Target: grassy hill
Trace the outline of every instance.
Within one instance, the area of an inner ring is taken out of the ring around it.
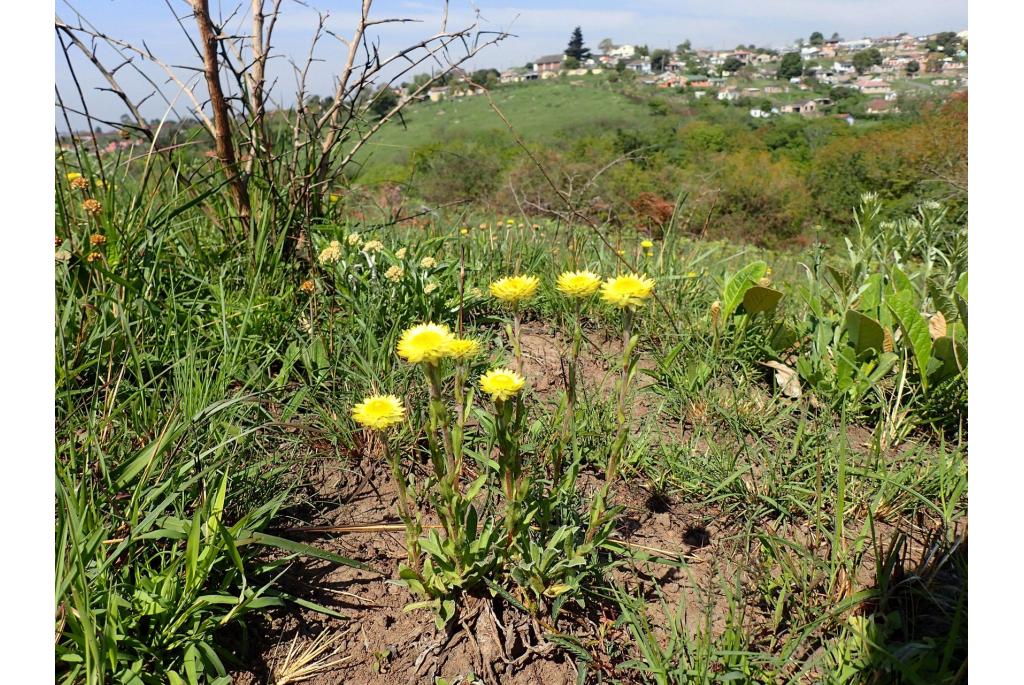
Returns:
[[[582,128],[604,130],[619,128],[639,129],[653,125],[648,107],[609,87],[603,79],[583,78],[569,82],[541,82],[497,89],[491,94],[494,102],[527,143],[551,144]],[[435,103],[427,101],[410,106],[404,113],[404,120],[389,122],[356,158],[363,166],[361,180],[380,180],[396,167],[404,164],[412,150],[431,143],[467,135],[468,130],[476,137],[504,136],[511,145],[512,139],[505,125],[493,110],[486,97],[475,96],[449,99]]]

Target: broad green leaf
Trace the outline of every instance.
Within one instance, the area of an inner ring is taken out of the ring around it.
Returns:
[[[933,356],[941,363],[932,374],[935,381],[939,382],[959,374],[967,365],[967,346],[961,341],[954,342],[952,338],[943,336],[935,340],[933,346]]]
[[[884,332],[880,324],[873,319],[855,310],[848,310],[846,317],[846,326],[849,338],[854,347],[856,354],[859,356],[869,350],[874,350],[879,353],[883,351]]]
[[[723,292],[721,318],[726,321],[737,309],[742,302],[745,292],[766,275],[767,265],[764,261],[756,261],[744,267],[726,281]]]
[[[968,272],[964,271],[959,278],[956,287],[956,293],[966,301],[968,298]]]
[[[897,320],[913,352],[914,360],[921,378],[922,387],[926,392],[928,384],[927,379],[928,367],[931,356],[932,343],[927,322],[917,309],[914,303],[914,294],[910,291],[904,290],[897,293],[888,301],[888,305]]]
[[[745,313],[752,314],[773,311],[783,296],[782,292],[759,285],[755,285],[747,290],[743,297],[742,302]]]
[[[867,277],[864,284],[859,291],[859,295],[856,300],[858,309],[862,312],[866,312],[872,315],[877,315],[877,310],[881,306],[883,290],[882,274],[876,273]]]

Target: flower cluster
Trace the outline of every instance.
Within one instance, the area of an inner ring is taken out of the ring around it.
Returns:
[[[98,214],[102,211],[102,206],[100,202],[89,197],[82,202],[82,209],[87,213],[94,216]]]
[[[396,282],[400,281],[404,274],[404,270],[401,266],[393,265],[385,272],[385,278],[392,282]]]
[[[340,242],[336,240],[332,240],[326,248],[320,252],[318,259],[319,263],[322,265],[333,263],[339,261],[342,255]]]
[[[435,267],[437,263],[435,259],[429,256],[425,256],[420,260],[419,264],[420,268],[425,269],[430,269]]]
[[[373,253],[381,251],[384,247],[383,243],[378,240],[370,240],[365,242],[362,246],[362,250],[367,253]]]

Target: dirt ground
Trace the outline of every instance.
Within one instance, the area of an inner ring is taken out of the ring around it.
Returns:
[[[347,618],[338,619],[295,606],[250,621],[249,652],[242,660],[250,667],[233,674],[233,682],[243,684],[297,682],[283,677],[317,638],[328,643],[302,682],[318,685],[341,683],[381,684],[432,683],[439,677],[451,684],[469,682],[470,674],[489,683],[555,685],[574,683],[578,676],[573,658],[544,638],[544,629],[497,599],[465,597],[458,624],[439,631],[429,610],[404,611],[415,598],[404,588],[391,582],[405,553],[401,530],[362,532],[330,530],[368,524],[397,524],[394,484],[384,464],[365,455],[354,455],[346,465],[332,456],[317,458],[307,471],[306,501],[292,513],[295,526],[284,526],[276,532],[369,564],[378,574],[301,557],[279,581],[287,591],[337,611]],[[757,552],[751,545],[747,521],[734,521],[713,510],[698,510],[655,496],[635,484],[623,484],[614,490],[613,500],[624,507],[617,539],[642,551],[681,558],[684,564],[633,563],[615,568],[611,577],[635,596],[644,596],[656,634],[666,627],[665,607],[674,612],[682,601],[682,620],[689,630],[724,631],[729,612],[725,587],[745,580],[750,561]],[[561,341],[541,324],[527,324],[523,331],[524,369],[541,401],[555,401],[562,386]],[[621,342],[594,333],[581,361],[584,392],[612,393]],[[613,631],[610,607],[598,608],[586,616],[569,616],[569,631],[599,652],[598,631]],[[869,586],[876,558],[869,552],[846,591]],[[920,557],[927,555],[930,523],[922,520],[908,551]],[[747,627],[770,624],[767,610],[752,602],[742,618]],[[764,532],[808,543],[815,532],[794,528]],[[595,489],[600,480],[586,472],[579,480],[584,491]],[[896,535],[896,528],[882,520],[880,534]],[[851,433],[853,443],[869,441],[871,435]],[[649,407],[641,400],[634,411],[641,414]],[[680,435],[682,427],[671,426],[665,432]]]

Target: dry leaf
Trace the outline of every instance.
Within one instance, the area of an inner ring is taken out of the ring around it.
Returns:
[[[891,354],[894,350],[894,343],[893,336],[889,329],[884,329],[883,334],[883,351]]]
[[[932,340],[936,340],[947,335],[947,324],[944,316],[941,311],[937,311],[929,320],[928,325],[930,335]]]
[[[767,362],[762,362],[763,365],[773,369],[775,372],[774,376],[777,383],[782,390],[784,396],[792,398],[797,398],[801,397],[802,393],[799,381],[799,377],[795,369],[776,361],[769,361]]]

